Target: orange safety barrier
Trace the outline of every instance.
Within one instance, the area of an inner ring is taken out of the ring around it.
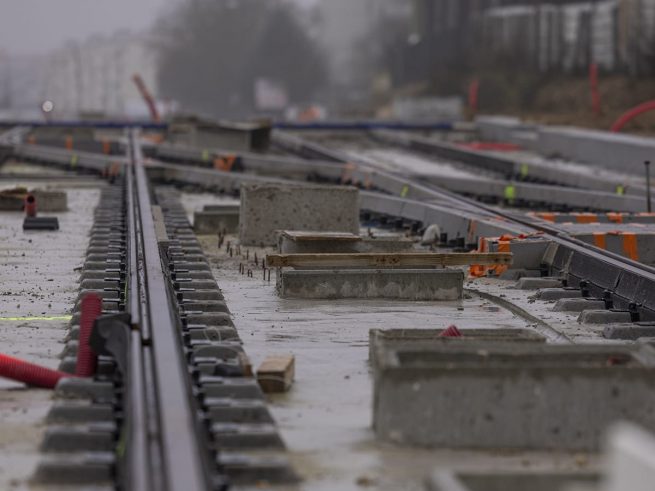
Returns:
[[[555,213],[548,213],[542,212],[544,213],[537,213],[536,215],[540,218],[546,221],[553,222],[553,224],[556,220],[556,216]]]
[[[73,137],[70,135],[66,135],[65,138],[65,148],[68,150],[72,150],[73,148]]]
[[[638,252],[637,235],[634,233],[626,232],[622,233],[623,239],[623,251],[625,256],[635,261],[638,261]]]
[[[622,213],[610,212],[608,213],[607,214],[608,220],[611,222],[620,224],[623,223],[623,218],[624,214]]]
[[[110,154],[111,149],[111,145],[109,141],[107,139],[103,139],[102,142],[102,149],[103,153],[107,155]]]
[[[504,235],[498,243],[498,252],[504,252],[508,253],[511,252],[510,246],[511,242],[511,238],[507,240],[503,240]],[[509,265],[498,265],[491,268],[495,273],[495,275],[499,276],[505,272],[509,269]]]
[[[598,223],[599,221],[598,215],[593,213],[575,213],[575,218],[577,223],[585,224],[594,223]]]
[[[216,157],[213,162],[214,168],[221,171],[226,172],[230,172],[236,162],[237,156],[233,155],[229,155],[222,157]]]
[[[593,233],[594,239],[594,245],[602,249],[606,249],[606,233],[599,232],[595,232]]]
[[[475,277],[482,277],[486,276],[487,267],[482,265],[470,265],[469,272],[470,276]],[[488,251],[488,239],[480,236],[478,243],[478,252],[483,253]]]
[[[478,252],[483,253],[489,251],[489,241],[498,240],[498,252],[511,252],[511,248],[510,246],[511,242],[515,237],[508,235],[504,235],[497,238],[479,238],[478,245]],[[475,277],[483,277],[488,275],[488,272],[493,272],[494,275],[499,276],[509,269],[508,265],[487,266],[479,265],[470,265],[469,272],[470,276]]]

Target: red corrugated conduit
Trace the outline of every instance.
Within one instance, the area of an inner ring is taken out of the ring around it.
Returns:
[[[0,376],[24,383],[31,386],[54,389],[59,379],[72,376],[70,374],[47,368],[6,355],[0,354]]]
[[[93,326],[96,318],[100,316],[102,312],[102,298],[98,295],[94,293],[88,293],[83,298],[81,302],[79,340],[76,370],[76,375],[82,377],[90,377],[94,375],[96,371],[97,361],[97,356],[91,348],[89,342]]]

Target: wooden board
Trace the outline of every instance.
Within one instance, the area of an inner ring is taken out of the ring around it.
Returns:
[[[373,267],[377,268],[394,267],[458,266],[473,265],[483,265],[487,266],[500,265],[511,265],[513,253],[501,252],[503,253],[343,253],[321,254],[271,254],[266,257],[266,264],[270,267],[296,267],[300,268],[317,267],[323,268],[328,267]]]
[[[286,392],[292,385],[295,373],[295,358],[291,355],[268,356],[257,370],[257,379],[260,386],[265,393],[277,393]]]
[[[351,233],[331,232],[315,232],[293,231],[283,231],[281,235],[295,242],[314,241],[324,241],[326,240],[344,242],[357,242],[362,240],[360,236]]]

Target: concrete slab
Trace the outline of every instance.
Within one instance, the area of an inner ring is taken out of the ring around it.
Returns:
[[[270,408],[291,453],[294,465],[303,479],[298,487],[302,491],[360,491],[368,488],[383,491],[423,491],[425,478],[436,466],[459,469],[529,469],[533,471],[596,469],[600,462],[595,455],[537,451],[516,453],[488,451],[477,452],[415,448],[401,449],[376,441],[370,427],[372,390],[370,368],[367,362],[369,329],[421,326],[437,328],[455,324],[460,328],[529,328],[531,324],[512,312],[474,295],[465,294],[462,302],[413,302],[389,300],[313,300],[281,299],[276,295],[274,284],[263,280],[260,273],[251,278],[238,272],[244,257],[229,257],[224,248],[218,249],[215,237],[199,237],[224,294],[252,362],[257,365],[273,352],[292,352],[296,358],[296,382],[291,392],[271,397]],[[250,249],[250,258],[255,251],[260,258],[273,249]],[[507,290],[508,294],[518,295],[526,292]],[[496,285],[505,283],[484,279]],[[582,328],[573,320],[576,329]]]
[[[554,155],[589,163],[627,173],[642,174],[644,169],[644,161],[652,160],[655,149],[655,139],[651,138],[602,131],[560,126],[541,126],[538,130],[538,148],[541,153],[550,156]]]
[[[565,298],[557,301],[553,307],[553,311],[564,312],[581,312],[587,310],[601,310],[605,308],[605,303],[603,300],[586,298]]]
[[[383,353],[388,349],[430,349],[434,346],[440,346],[460,342],[496,342],[500,341],[507,342],[545,342],[546,338],[533,330],[527,329],[460,329],[461,338],[440,337],[442,329],[426,329],[415,328],[411,329],[373,329],[369,331],[369,361],[374,365],[378,351]]]
[[[23,215],[10,212],[0,213],[0,275],[2,286],[0,290],[0,344],[4,347],[3,352],[52,368],[57,368],[63,340],[66,334],[70,312],[77,295],[79,268],[83,262],[87,241],[86,237],[92,224],[94,210],[99,194],[98,189],[68,187],[65,180],[52,185],[55,190],[69,194],[71,210],[58,214],[61,230],[57,232],[22,232]],[[27,489],[27,483],[40,456],[39,447],[44,430],[43,421],[52,403],[51,391],[35,389],[0,378],[0,489],[7,490]],[[102,184],[96,181],[96,188]],[[6,182],[12,186],[17,183]]]
[[[582,489],[588,490],[596,490],[600,480],[599,473],[579,472],[570,472],[536,473],[527,471],[513,472],[463,472],[459,473],[437,470],[428,478],[426,485],[426,491],[560,491],[570,491]],[[582,488],[576,486],[587,486]]]
[[[519,279],[515,287],[522,290],[535,290],[547,288],[562,288],[562,280],[558,278],[529,277],[528,277],[523,278]]]
[[[239,210],[225,210],[223,211],[203,211],[194,213],[193,222],[194,231],[198,234],[216,234],[224,230],[230,233],[234,233],[238,231],[239,225]]]
[[[542,288],[536,293],[535,297],[541,300],[546,301],[554,301],[567,298],[582,298],[582,293],[579,289],[569,288]]]
[[[278,252],[285,254],[312,253],[332,253],[399,252],[411,250],[415,244],[413,240],[397,235],[393,236],[365,237],[349,233],[325,232],[309,232],[285,231],[279,234],[278,245]]]
[[[577,322],[584,324],[602,324],[625,323],[630,322],[631,316],[629,312],[625,311],[599,310],[586,310],[581,312]]]
[[[608,466],[605,487],[606,491],[650,491],[653,487],[653,483],[655,479],[655,438],[652,434],[637,426],[623,423],[613,428],[608,439],[608,454],[607,458]]]
[[[420,301],[431,300],[450,301],[462,299],[464,272],[458,269],[376,269],[358,269],[356,270],[283,270],[278,273],[277,291],[282,298],[328,299],[347,298],[388,298]]]
[[[239,239],[242,245],[275,245],[277,239],[274,231],[281,230],[349,232],[355,234],[359,234],[359,192],[355,187],[333,186],[273,184],[260,185],[242,185],[241,192],[240,223]]]
[[[649,429],[655,429],[655,416],[649,408],[654,402],[655,351],[649,348],[561,345],[544,345],[529,343],[460,343],[446,345],[429,351],[390,349],[378,358],[374,394],[374,429],[381,440],[404,445],[455,448],[486,448],[596,450],[601,445],[603,433],[609,424],[624,419],[636,422]]]
[[[608,339],[636,340],[640,338],[655,338],[655,324],[639,323],[630,323],[628,324],[616,324],[607,326],[603,331],[603,336]]]

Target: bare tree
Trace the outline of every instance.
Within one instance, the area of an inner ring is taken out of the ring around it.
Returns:
[[[182,4],[162,17],[155,32],[159,59],[159,85],[163,96],[179,101],[184,108],[220,117],[241,116],[252,111],[255,80],[259,78],[271,79],[284,86],[295,101],[308,101],[325,80],[326,72],[324,55],[304,30],[290,5],[282,0],[196,0]]]

